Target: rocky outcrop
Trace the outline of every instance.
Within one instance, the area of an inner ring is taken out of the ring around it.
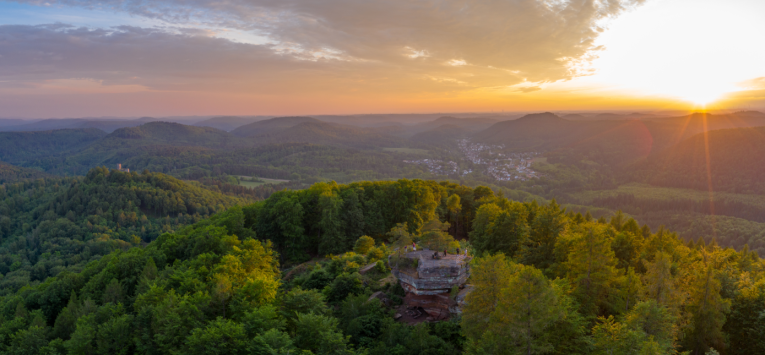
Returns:
[[[420,308],[429,314],[429,320],[443,320],[448,318],[451,313],[459,313],[459,303],[449,296],[453,287],[463,288],[469,276],[469,262],[472,258],[462,255],[442,255],[437,259],[433,258],[434,251],[423,251],[411,252],[403,255],[407,262],[399,262],[407,267],[400,267],[389,262],[393,275],[397,277],[406,294],[404,301],[408,308]]]

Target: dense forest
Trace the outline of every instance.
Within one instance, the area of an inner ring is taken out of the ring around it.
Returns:
[[[762,165],[757,163],[765,159],[765,146],[762,142],[765,135],[765,128],[741,128],[710,131],[707,135],[699,134],[643,162],[636,164],[629,172],[635,180],[649,182],[654,185],[740,193],[755,194],[765,194],[765,182],[762,178],[765,171]]]
[[[622,214],[600,219],[563,209],[556,203],[516,202],[485,187],[472,188],[446,182],[400,180],[346,184],[320,183],[302,191],[280,191],[265,200],[234,207],[164,232],[149,243],[132,243],[91,259],[80,269],[63,269],[38,283],[5,294],[0,300],[0,351],[11,354],[595,354],[755,354],[764,352],[765,262],[747,248],[737,251],[710,243],[684,242],[664,227],[653,231]],[[405,291],[390,278],[385,256],[403,243],[414,241],[424,246],[436,239],[453,244],[455,236],[474,258],[471,267],[472,290],[461,313],[448,321],[411,325],[395,321],[390,307],[370,295],[378,290],[399,305]],[[162,186],[171,178],[153,174],[127,174],[99,169],[90,172],[86,181],[69,184],[92,185],[93,190],[109,191],[106,181],[119,185],[124,178],[145,189]],[[148,218],[160,217],[158,210],[184,208],[167,198],[141,200],[137,191],[134,199],[117,198],[114,209],[98,211],[98,202],[82,204],[109,223],[118,208],[125,212],[140,200]],[[78,195],[61,193],[41,210],[56,214]],[[376,262],[374,271],[361,275],[359,268]],[[188,214],[196,207],[184,202]],[[90,222],[73,216],[77,223]]]
[[[0,293],[12,292],[30,283],[35,284],[64,270],[79,271],[89,262],[118,249],[126,249],[149,242],[162,234],[196,222],[247,200],[223,195],[200,187],[190,185],[166,175],[155,173],[128,173],[102,168],[92,169],[85,178],[47,178],[7,184],[0,187],[0,272],[3,276],[0,280]]]
[[[14,182],[24,180],[41,178],[51,176],[43,172],[35,169],[23,168],[16,166],[11,165],[0,162],[0,184],[8,182]]]

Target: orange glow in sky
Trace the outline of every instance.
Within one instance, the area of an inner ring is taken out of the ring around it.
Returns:
[[[440,112],[619,110],[765,109],[765,48],[758,37],[765,32],[765,2],[756,0],[619,0],[610,1],[496,0],[478,2],[417,0],[348,2],[341,0],[286,0],[279,2],[201,0],[192,4],[176,0],[158,0],[154,9],[160,15],[148,18],[127,5],[88,7],[91,0],[41,7],[34,1],[0,4],[0,66],[0,117],[48,117],[162,115],[271,115]],[[190,19],[177,15],[193,13]]]

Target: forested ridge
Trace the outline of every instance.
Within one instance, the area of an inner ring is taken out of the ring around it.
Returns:
[[[79,271],[88,262],[117,249],[125,249],[154,240],[161,234],[196,222],[217,212],[238,204],[245,204],[246,200],[222,195],[158,173],[128,173],[102,168],[92,169],[85,178],[47,178],[7,184],[0,187],[0,273],[4,274],[0,282],[0,293],[12,292],[31,282],[39,282],[64,270]]]
[[[135,127],[120,128],[109,134],[96,129],[71,129],[36,132],[0,132],[0,159],[21,167],[38,169],[51,174],[68,176],[85,175],[90,169],[100,166],[116,167],[118,163],[129,169],[161,172],[185,179],[217,178],[223,175],[248,175],[279,179],[302,180],[309,184],[320,180],[353,181],[398,178],[416,178],[431,177],[423,167],[404,163],[400,157],[380,150],[385,147],[400,147],[412,143],[388,134],[383,130],[367,129],[331,124],[307,118],[311,122],[296,123],[287,118],[275,119],[267,136],[245,137],[208,127],[198,127],[166,122],[151,122]],[[255,122],[262,125],[270,121]]]
[[[35,169],[23,168],[7,164],[0,162],[0,184],[3,184],[7,182],[14,182],[22,180],[41,178],[45,177],[49,177],[51,176],[41,171]]]
[[[619,213],[608,220],[566,211],[556,203],[516,202],[485,187],[471,188],[451,183],[417,180],[348,183],[319,183],[306,190],[277,192],[266,200],[232,208],[162,234],[150,243],[121,248],[89,261],[81,270],[65,270],[40,282],[0,297],[0,351],[11,354],[561,354],[724,354],[764,354],[765,264],[754,252],[680,240],[676,234],[663,228],[654,231]],[[444,322],[409,325],[394,321],[392,311],[370,293],[381,290],[395,304],[405,295],[397,282],[390,283],[384,256],[411,240],[424,245],[446,242],[450,250],[467,247],[475,258],[471,267],[472,290],[461,315]],[[93,172],[89,179],[118,179],[133,175]],[[358,268],[376,262],[375,271],[361,275]]]
[[[762,177],[765,171],[762,165],[758,163],[765,159],[765,146],[762,142],[765,137],[765,127],[741,128],[710,131],[707,135],[698,134],[657,155],[637,164],[625,173],[631,174],[632,180],[649,182],[654,185],[729,192],[755,194],[765,194],[765,183]]]

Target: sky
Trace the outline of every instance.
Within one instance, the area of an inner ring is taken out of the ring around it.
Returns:
[[[765,110],[765,48],[760,37],[765,33],[765,0],[166,0],[21,0],[0,2],[0,117],[33,118],[101,116],[262,115],[521,111],[570,111]]]

